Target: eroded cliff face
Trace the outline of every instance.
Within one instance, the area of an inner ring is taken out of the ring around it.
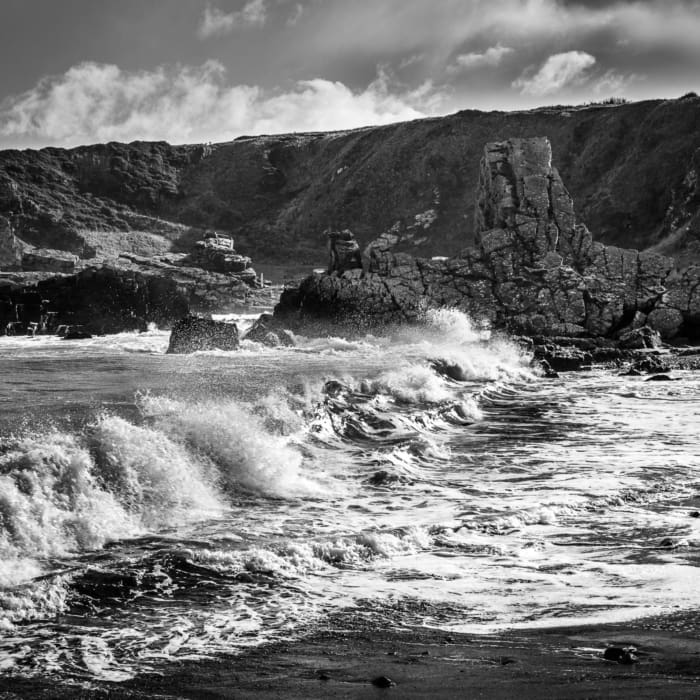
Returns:
[[[552,162],[552,147],[547,138],[513,139],[487,144],[481,161],[474,227],[476,245],[451,258],[422,259],[397,251],[404,232],[392,228],[369,245],[365,251],[366,269],[312,275],[296,290],[285,292],[275,315],[291,322],[323,317],[339,323],[388,323],[417,320],[426,307],[451,306],[464,310],[474,318],[517,333],[558,336],[613,336],[647,324],[668,340],[683,334],[697,335],[700,321],[700,267],[692,266],[680,271],[673,259],[657,254],[596,243],[588,229],[576,221],[574,203]]]
[[[671,252],[683,259],[698,223],[694,155],[700,147],[700,98],[690,96],[682,99],[584,108],[550,108],[517,113],[464,111],[450,116],[353,131],[240,138],[228,144],[173,146],[163,143],[104,144],[67,150],[55,148],[0,152],[0,214],[10,220],[18,237],[35,247],[66,250],[84,257],[115,255],[124,252],[147,256],[187,250],[206,227],[234,234],[241,249],[255,260],[318,264],[325,229],[352,229],[363,247],[381,231],[398,230],[403,250],[420,256],[453,255],[476,240],[474,193],[480,176],[479,165],[485,143],[548,135],[555,162],[574,197],[576,215],[603,243],[643,249],[676,236]]]

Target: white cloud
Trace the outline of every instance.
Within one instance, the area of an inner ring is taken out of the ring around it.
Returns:
[[[243,134],[345,129],[417,118],[441,109],[441,96],[428,82],[410,91],[396,86],[390,76],[381,70],[376,79],[363,90],[354,91],[342,83],[319,78],[300,81],[286,91],[265,91],[256,86],[228,84],[224,67],[218,61],[208,61],[200,66],[169,66],[150,71],[127,72],[114,65],[91,63],[78,64],[61,75],[43,79],[31,90],[0,102],[0,135],[15,142],[69,146],[92,142],[144,140],[165,140],[175,143],[229,140]]]
[[[265,0],[249,0],[240,11],[225,13],[216,7],[210,6],[206,7],[198,28],[198,36],[203,39],[214,36],[228,34],[238,27],[253,26],[262,26],[266,20],[266,12]]]
[[[512,86],[520,89],[521,93],[537,96],[549,95],[557,92],[567,86],[581,81],[585,76],[587,70],[595,64],[596,60],[594,56],[582,51],[571,51],[549,56],[539,70],[533,74],[527,70],[517,79],[513,81]]]
[[[622,74],[612,69],[609,69],[593,83],[593,90],[598,94],[606,94],[609,96],[621,96],[621,94],[631,83],[645,79],[644,77],[635,73],[627,74]]]
[[[504,57],[513,52],[513,48],[502,46],[499,42],[496,46],[490,47],[482,53],[473,52],[456,55],[455,61],[452,65],[448,66],[448,72],[455,73],[485,66],[496,66],[502,61]]]
[[[296,3],[295,7],[292,13],[288,18],[286,22],[287,26],[294,26],[299,22],[301,18],[304,13],[304,6],[300,3]]]

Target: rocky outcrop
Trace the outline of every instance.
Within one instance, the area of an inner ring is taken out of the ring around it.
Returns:
[[[236,253],[232,237],[214,232],[208,232],[203,239],[196,242],[186,261],[190,265],[215,272],[235,275],[240,280],[251,286],[256,286],[258,280],[250,258]]]
[[[44,272],[26,272],[0,276],[0,330],[12,322],[16,332],[23,332],[33,323],[38,324],[39,332],[52,332],[60,324],[82,324],[92,333],[108,333],[144,329],[149,322],[166,328],[190,311],[204,312],[234,310],[253,302],[265,291],[252,288],[235,275],[219,273],[182,265],[182,256],[149,258],[125,254],[116,260],[106,264],[88,267],[70,275]]]
[[[107,256],[123,251],[139,255],[186,252],[207,228],[232,231],[241,249],[255,260],[314,265],[325,264],[319,241],[329,225],[336,230],[352,229],[362,249],[380,232],[395,228],[401,236],[397,250],[426,258],[436,255],[456,256],[461,249],[475,243],[475,202],[464,197],[476,189],[484,143],[547,135],[551,140],[554,160],[576,203],[576,214],[604,244],[641,249],[671,238],[697,214],[693,158],[700,146],[700,98],[691,96],[676,100],[654,100],[630,104],[556,107],[510,113],[467,110],[449,116],[342,132],[245,137],[212,146],[171,146],[165,143],[113,143],[69,149],[11,150],[0,152],[0,214],[12,220],[19,238],[36,247],[66,250],[85,258]],[[687,247],[683,244],[675,250],[682,256]]]
[[[329,255],[328,270],[329,273],[334,272],[342,273],[347,270],[362,268],[362,263],[359,245],[355,239],[354,234],[348,229],[341,231],[326,230],[325,234],[327,239],[327,246]]]
[[[239,346],[239,336],[236,324],[218,321],[193,315],[189,315],[176,323],[172,329],[167,354],[183,354],[207,350],[222,350],[226,351],[237,350]]]
[[[698,334],[700,317],[700,267],[691,267],[680,273],[672,259],[650,252],[641,252],[595,243],[588,229],[576,221],[573,201],[552,163],[551,145],[546,138],[516,139],[487,144],[481,163],[476,210],[476,245],[453,258],[418,258],[395,250],[401,235],[394,230],[382,235],[365,250],[366,269],[313,275],[283,294],[275,315],[292,323],[320,317],[346,324],[369,325],[417,320],[427,307],[452,306],[462,309],[475,318],[518,334],[560,336],[616,336],[646,326],[668,340],[683,334]]]
[[[256,320],[243,339],[273,347],[281,346],[290,347],[295,345],[293,336],[289,331],[282,328],[276,323],[272,314],[267,313],[263,313]]]

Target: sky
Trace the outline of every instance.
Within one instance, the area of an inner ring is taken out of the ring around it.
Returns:
[[[700,0],[0,0],[0,148],[67,146],[107,141],[164,140],[174,143],[224,142],[242,135],[344,129],[452,113],[461,109],[518,110],[553,104],[579,104],[618,96],[631,100],[677,97],[700,88]]]

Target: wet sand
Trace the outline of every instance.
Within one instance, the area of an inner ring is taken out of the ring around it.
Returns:
[[[489,635],[454,634],[422,628],[410,628],[397,631],[376,628],[369,620],[348,614],[334,615],[323,627],[299,639],[255,648],[241,655],[204,662],[174,663],[164,668],[163,675],[144,675],[122,684],[108,683],[62,686],[40,680],[0,679],[0,698],[242,698],[473,698],[700,698],[700,615],[687,615],[645,620],[633,624],[518,631]],[[603,651],[609,645],[637,647],[637,663],[625,664],[603,659]],[[378,688],[371,682],[383,676],[396,685]]]

